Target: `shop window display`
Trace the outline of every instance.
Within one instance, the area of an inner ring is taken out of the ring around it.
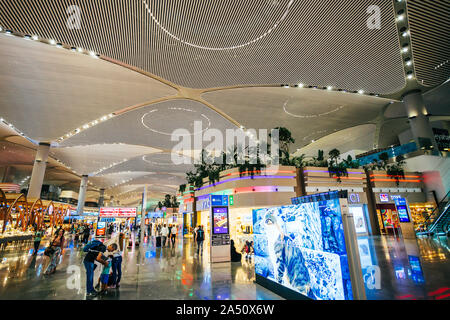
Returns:
[[[353,299],[341,212],[338,198],[333,199],[287,206],[253,210],[255,261],[255,272],[259,275],[313,299],[322,300],[346,300]]]

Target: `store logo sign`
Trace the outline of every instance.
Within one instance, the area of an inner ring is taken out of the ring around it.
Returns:
[[[349,202],[352,203],[360,203],[360,199],[359,194],[353,193],[351,193],[348,198]]]
[[[389,195],[387,194],[383,194],[385,193],[379,195],[381,203],[382,202],[389,202]]]
[[[203,200],[201,204],[201,209],[204,210],[209,209],[210,207],[210,199],[208,198],[204,200]]]

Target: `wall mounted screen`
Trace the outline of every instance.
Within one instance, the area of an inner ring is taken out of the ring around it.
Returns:
[[[286,206],[253,210],[255,265],[256,274],[313,299],[320,300],[349,300],[353,299],[344,235],[344,231],[339,201],[337,197],[332,199]]]

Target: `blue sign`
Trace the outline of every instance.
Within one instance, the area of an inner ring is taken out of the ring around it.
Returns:
[[[211,195],[211,206],[228,206],[228,195]]]
[[[397,210],[400,222],[410,222],[410,220],[408,214],[408,210],[405,198],[398,198],[400,199],[395,199],[395,203]]]

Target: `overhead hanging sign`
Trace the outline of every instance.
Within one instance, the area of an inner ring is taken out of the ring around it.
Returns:
[[[101,207],[99,213],[99,217],[124,217],[126,218],[131,217],[135,217],[137,212],[137,208],[135,207],[131,208],[113,207]]]

